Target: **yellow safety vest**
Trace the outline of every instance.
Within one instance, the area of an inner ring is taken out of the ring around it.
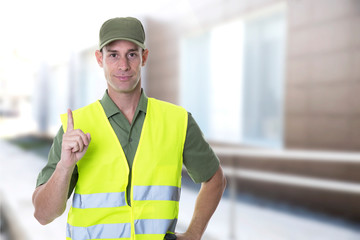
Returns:
[[[149,98],[146,114],[138,147],[134,159],[132,170],[131,206],[127,203],[126,188],[128,184],[129,168],[125,155],[117,137],[111,126],[105,113],[99,101],[73,112],[74,128],[91,133],[91,142],[85,155],[77,164],[79,176],[75,189],[72,206],[69,212],[68,218],[66,240],[104,239],[163,240],[166,233],[174,232],[178,215],[181,184],[181,178],[183,151],[187,127],[187,111],[181,107],[177,106],[151,98]],[[63,126],[65,133],[67,126],[67,113],[61,116]]]

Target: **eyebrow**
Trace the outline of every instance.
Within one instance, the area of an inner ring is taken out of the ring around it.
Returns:
[[[136,48],[134,49],[130,49],[126,52],[132,52],[140,50],[138,49],[140,48]],[[117,50],[107,49],[108,52],[110,52],[114,53],[119,52]]]

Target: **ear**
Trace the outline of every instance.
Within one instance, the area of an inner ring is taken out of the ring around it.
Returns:
[[[146,66],[145,65],[148,58],[149,50],[148,49],[144,49],[142,56],[142,66]]]
[[[96,59],[100,67],[103,67],[103,53],[100,51],[98,50],[97,49],[95,53]]]

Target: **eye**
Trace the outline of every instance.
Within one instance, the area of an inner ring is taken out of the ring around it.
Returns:
[[[137,57],[137,53],[133,52],[132,52],[128,54],[129,58],[133,58]]]
[[[117,54],[115,53],[113,53],[109,55],[110,57],[115,58],[117,57]]]

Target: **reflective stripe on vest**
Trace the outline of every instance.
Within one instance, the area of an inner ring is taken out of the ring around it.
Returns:
[[[125,192],[121,192],[117,193],[106,193],[84,194],[80,194],[74,193],[72,207],[77,208],[85,209],[86,208],[94,208],[117,207],[126,206],[125,196]],[[179,201],[181,189],[177,187],[173,186],[134,186],[133,193],[133,198],[138,201],[143,200],[158,200]]]
[[[74,227],[67,223],[67,232],[66,237],[74,239],[78,239],[82,240],[89,239],[96,239],[119,238],[130,238],[131,232],[131,223],[122,223],[120,224],[101,224],[88,227]],[[174,232],[176,227],[177,219],[139,219],[135,221],[135,234],[162,234],[169,231]]]
[[[94,239],[112,239],[125,238],[129,240],[162,240],[167,232],[174,232],[178,216],[181,185],[182,156],[187,127],[187,113],[185,109],[174,105],[149,98],[147,111],[132,168],[131,206],[127,205],[126,192],[130,170],[125,155],[116,135],[110,124],[106,115],[101,105],[98,101],[83,108],[73,111],[74,129],[80,129],[85,133],[89,132],[92,138],[88,150],[84,156],[77,164],[79,174],[73,198],[73,203],[68,216],[67,239],[77,240]],[[65,133],[67,126],[67,115],[63,114],[61,119]]]
[[[67,232],[66,237],[76,240],[99,239],[105,239],[126,238],[130,238],[131,236],[131,224],[129,223],[118,223],[116,224],[100,224],[87,227],[78,227],[72,226],[69,224],[67,224]]]
[[[171,186],[164,186],[152,185],[150,186],[134,186],[133,189],[133,199],[138,201],[142,200],[162,200],[175,201],[179,201],[180,199],[180,193],[181,189],[179,187]]]
[[[139,220],[135,220],[135,233],[138,234],[161,234],[165,233],[169,231],[171,232],[175,232],[176,222],[177,224],[177,219],[137,219]]]
[[[75,193],[73,197],[73,200],[72,207],[85,209],[86,208],[96,208],[117,207],[126,206],[125,196],[125,192],[120,192],[118,193],[106,193],[84,194],[79,194]]]

